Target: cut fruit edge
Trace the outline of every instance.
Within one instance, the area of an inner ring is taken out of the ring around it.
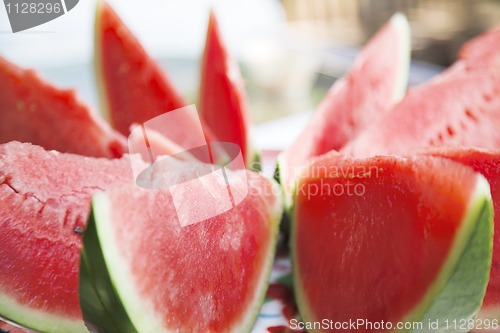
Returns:
[[[432,284],[424,298],[403,321],[419,321],[423,319],[435,319],[438,315],[442,325],[447,318],[460,320],[473,318],[478,312],[487,288],[491,263],[493,243],[493,206],[489,183],[482,175],[478,174],[478,180],[463,222],[457,233],[448,257],[436,279]],[[470,280],[462,281],[461,276],[471,270],[473,275],[476,274],[476,279],[482,279],[481,290],[472,295],[467,294]],[[449,308],[440,308],[448,298],[453,298],[457,304],[453,304],[468,318],[449,318]],[[489,241],[485,242],[481,234],[486,232],[490,235]],[[480,249],[482,256],[476,258],[474,251]],[[467,297],[461,297],[456,294],[463,291]],[[471,256],[474,264],[470,265]]]
[[[109,102],[107,98],[105,97],[107,88],[105,87],[103,71],[102,56],[101,58],[102,51],[101,47],[102,41],[100,37],[101,35],[101,19],[102,15],[100,14],[104,9],[105,4],[103,0],[97,0],[94,15],[95,19],[94,26],[94,62],[93,66],[95,81],[97,87],[98,95],[98,100],[99,110],[104,119],[111,123],[110,121],[111,117]]]
[[[399,65],[399,70],[396,71],[398,74],[393,91],[392,105],[396,104],[403,99],[406,93],[409,75],[411,47],[411,33],[409,24],[405,15],[399,12],[393,15],[390,19],[390,24],[395,27],[398,37],[398,45],[402,45],[398,49],[397,65]],[[290,163],[287,163],[286,154],[287,150],[284,151],[278,155],[275,175],[275,179],[280,183],[284,191],[284,195],[285,209],[290,212],[293,199],[293,194],[296,184],[296,179],[289,179],[292,178],[297,178],[302,167],[299,167],[294,177],[290,177],[287,166]],[[326,151],[324,154],[331,153]],[[315,158],[323,155],[312,157]],[[356,137],[355,135],[351,140]]]
[[[478,312],[487,288],[491,263],[493,243],[493,208],[489,183],[482,175],[478,174],[476,187],[473,193],[462,224],[456,234],[454,242],[447,259],[434,281],[429,287],[425,296],[401,321],[406,322],[420,322],[439,319],[440,325],[445,323],[446,318],[450,323],[454,319],[472,319]],[[296,261],[295,247],[292,245],[292,273],[294,281],[294,291],[298,307],[304,321],[312,321],[316,320],[299,286],[300,282]],[[475,285],[481,290],[476,290],[472,295],[468,293],[471,277],[482,282]],[[292,226],[291,244],[294,244],[296,236],[296,223],[294,219]],[[489,242],[484,242],[484,234],[488,234]],[[453,302],[453,306],[450,310],[450,297]],[[462,314],[462,317],[455,317]],[[463,295],[458,294],[463,291]]]
[[[210,11],[204,50],[202,57],[201,74],[199,94],[201,116],[218,138],[224,138],[224,141],[232,141],[219,132],[222,130],[217,131],[218,127],[209,120],[221,109],[225,109],[226,113],[226,120],[232,120],[238,126],[232,126],[241,130],[236,137],[232,136],[235,141],[240,141],[240,135],[243,142],[231,142],[242,145],[241,150],[244,154],[243,156],[246,168],[255,171],[260,171],[260,152],[253,142],[250,129],[251,123],[251,118],[249,112],[250,105],[248,99],[244,83],[238,63],[230,53],[223,38],[220,30],[218,21],[213,8]],[[204,97],[210,95],[204,91],[209,87],[213,90],[213,86],[218,86],[219,90],[216,90],[218,97],[228,97],[223,99],[223,103],[218,103],[215,108],[213,103],[207,103]],[[212,74],[215,70],[219,75],[218,80],[221,84],[217,85],[207,79],[207,72]],[[211,49],[216,56],[210,59],[209,55]],[[225,127],[222,132],[228,132]],[[230,118],[230,112],[234,117]],[[221,108],[221,105],[227,106]]]
[[[128,317],[128,319],[136,329],[141,332],[166,332],[163,326],[162,319],[154,315],[155,312],[151,304],[147,304],[134,290],[134,281],[126,277],[131,276],[126,262],[122,260],[117,250],[116,240],[113,236],[113,231],[109,223],[104,222],[110,220],[111,214],[111,205],[106,193],[98,193],[93,197],[92,214],[93,218],[99,217],[102,223],[95,223],[97,241],[100,245],[106,267],[103,267],[111,279],[110,283],[115,289],[114,295],[118,297],[116,301],[122,305]],[[252,311],[247,311],[239,326],[231,329],[241,332],[250,332],[257,318],[260,307],[264,301],[266,292],[272,269],[276,247],[280,222],[282,213],[281,200],[278,199],[270,209],[269,219],[270,229],[266,259],[263,269],[263,274],[261,274],[255,290],[258,290],[249,308]],[[271,180],[276,191],[278,190],[278,185]]]

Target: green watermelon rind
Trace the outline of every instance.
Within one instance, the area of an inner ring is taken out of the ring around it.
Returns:
[[[250,170],[255,172],[259,172],[262,171],[261,160],[261,155],[260,150],[258,150],[255,146],[251,144],[250,147],[249,152],[249,156],[248,160],[249,162],[246,167]]]
[[[119,299],[117,292],[112,282],[103,257],[102,250],[97,233],[94,212],[90,214],[83,241],[84,245],[82,249],[80,259],[79,287],[80,303],[82,310],[84,320],[89,327],[99,327],[99,333],[138,333],[129,318]]]
[[[106,222],[110,220],[110,212],[111,206],[105,192],[94,195],[92,203],[92,211],[93,219],[90,224],[94,223],[96,230],[94,238],[84,242],[84,246],[91,246],[95,243],[99,243],[105,265],[99,268],[102,272],[96,271],[97,268],[93,262],[88,263],[94,268],[94,274],[102,274],[110,276],[106,288],[113,285],[113,291],[106,294],[116,298],[113,302],[118,301],[125,310],[127,319],[135,330],[120,331],[120,333],[152,332],[157,333],[167,332],[162,327],[162,319],[153,317],[154,310],[145,304],[137,293],[133,293],[133,282],[126,278],[131,275],[126,270],[127,264],[121,261],[110,229]],[[252,310],[247,312],[240,326],[232,328],[236,332],[250,332],[257,318],[261,304],[264,302],[267,286],[269,281],[276,247],[279,223],[283,211],[278,200],[270,215],[270,224],[272,228],[269,237],[269,248],[263,273],[257,287],[258,293],[253,301]],[[98,328],[107,317],[103,314],[92,325]],[[84,311],[95,311],[89,304],[89,308],[85,307]],[[115,320],[122,320],[121,314]],[[103,331],[107,333],[111,333],[114,331]]]
[[[37,331],[55,333],[89,333],[82,321],[77,319],[73,320],[60,316],[37,310],[21,305],[11,298],[4,295],[0,296],[0,309],[1,317],[6,320],[28,329],[32,329]]]
[[[438,331],[426,330],[430,332],[437,332],[444,331],[445,320],[448,319],[450,324],[454,320],[466,320],[475,318],[482,304],[488,283],[492,257],[494,224],[493,219],[493,207],[489,184],[483,176],[478,176],[478,183],[463,224],[459,230],[450,254],[438,277],[431,287],[424,300],[412,312],[405,320],[410,321],[422,321],[426,323],[437,320],[441,326]],[[469,328],[465,330],[454,329],[453,332],[468,332]]]
[[[493,207],[489,184],[485,178],[478,174],[478,179],[475,191],[471,196],[471,201],[464,218],[462,225],[458,231],[450,253],[438,276],[420,303],[407,315],[400,321],[407,322],[422,322],[423,330],[417,330],[413,332],[468,332],[451,327],[453,319],[464,320],[475,318],[479,310],[486,292],[491,264],[493,243]],[[301,290],[295,252],[296,222],[292,221],[291,247],[294,287],[294,291],[298,308],[303,320],[307,322],[316,320]],[[428,328],[428,322],[438,320],[440,325],[439,330],[433,331]],[[448,319],[449,327],[454,329],[445,330],[442,326],[446,324],[445,319]]]

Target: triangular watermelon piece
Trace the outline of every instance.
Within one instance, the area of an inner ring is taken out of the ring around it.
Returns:
[[[428,82],[410,89],[404,99],[389,112],[370,126],[343,148],[342,153],[358,157],[366,157],[381,154],[397,154],[402,155],[411,150],[421,147],[445,145],[457,145],[490,149],[500,148],[500,96],[499,92],[500,76],[494,64],[500,64],[500,54],[494,50],[497,38],[500,42],[500,33],[495,29],[470,41],[461,49],[461,59]]]
[[[282,211],[278,185],[256,173],[243,170],[236,171],[226,170],[230,186],[223,185],[211,177],[205,178],[184,195],[183,204],[191,205],[188,214],[210,210],[210,204],[204,200],[206,194],[218,198],[224,197],[230,191],[232,195],[247,194],[241,203],[220,214],[194,224],[183,225],[175,191],[165,189],[147,190],[131,184],[94,196],[92,218],[84,238],[81,266],[81,304],[87,325],[103,333],[222,332],[250,332],[264,298],[271,269]],[[202,165],[176,161],[167,177],[180,181]]]
[[[137,39],[108,4],[104,1],[98,1],[96,14],[95,35],[95,67],[102,111],[109,120],[112,126],[125,135],[129,134],[130,126],[136,123],[141,124],[160,115],[188,105],[177,92],[168,78],[157,63],[148,55]],[[182,147],[195,147],[198,143],[190,131],[191,128],[197,129],[198,120],[187,114],[181,119],[176,119],[178,128],[184,129],[167,138]],[[207,126],[203,126],[206,140],[210,142],[216,141]]]
[[[362,129],[387,112],[396,103],[402,98],[406,90],[410,52],[410,38],[408,22],[402,14],[396,14],[368,43],[359,53],[350,71],[333,85],[325,98],[314,113],[305,128],[288,149],[279,156],[279,174],[280,182],[287,192],[290,193],[297,170],[313,157],[318,156],[333,150],[339,150]]]
[[[90,209],[91,195],[119,184],[132,181],[132,171],[129,158],[116,159],[94,158],[45,150],[38,146],[16,142],[0,145],[0,238],[2,242],[0,249],[0,265],[5,273],[0,275],[0,318],[4,318],[28,328],[41,332],[62,333],[75,332],[88,333],[82,319],[78,295],[78,272],[82,233],[85,229]]]
[[[422,147],[437,145],[456,145],[494,149],[500,147],[500,96],[499,92],[500,82],[500,77],[491,72],[475,68],[462,70],[461,67],[453,66],[450,70],[428,83],[412,88],[403,100],[393,108],[390,112],[367,128],[341,151],[348,155],[359,157],[367,157],[379,154],[394,154],[403,155],[410,150]]]
[[[259,170],[259,155],[250,143],[250,127],[251,123],[249,111],[249,105],[240,72],[236,61],[232,59],[223,41],[217,20],[213,11],[211,10],[209,20],[205,48],[202,63],[202,69],[200,95],[200,103],[201,115],[207,125],[211,128],[218,139],[224,142],[230,142],[239,145],[246,165],[255,170]]]
[[[111,158],[121,156],[126,150],[125,138],[114,131],[85,105],[78,98],[73,90],[61,90],[51,85],[38,76],[33,70],[25,70],[0,57],[0,144],[15,140],[43,146],[44,148],[90,156]]]
[[[490,279],[482,307],[479,313],[479,317],[484,319],[487,318],[500,320],[500,150],[485,150],[455,147],[430,147],[418,153],[447,158],[471,167],[477,172],[481,173],[487,179],[490,184],[494,208],[495,224],[492,265],[490,275]]]
[[[334,154],[320,157],[301,173],[296,190],[291,243],[295,292],[300,312],[305,323],[314,323],[325,318],[334,323],[355,322],[355,326],[342,327],[342,331],[358,333],[402,330],[398,323],[423,326],[407,326],[405,331],[428,332],[439,332],[449,330],[454,320],[458,322],[473,319],[481,305],[489,278],[493,235],[493,210],[488,182],[483,176],[460,164],[446,159],[422,156],[407,158],[381,156],[363,160],[355,160]],[[325,332],[336,332],[340,330],[329,326],[323,328]],[[468,332],[468,327],[463,329],[458,326],[452,332]],[[384,328],[372,328],[386,322]],[[429,327],[437,321],[439,327]]]

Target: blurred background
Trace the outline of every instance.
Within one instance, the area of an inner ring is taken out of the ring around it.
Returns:
[[[231,51],[239,61],[249,95],[254,122],[261,123],[284,116],[310,111],[315,107],[331,84],[347,70],[358,50],[394,12],[400,11],[406,14],[410,22],[412,33],[413,60],[409,84],[415,84],[426,80],[454,61],[458,49],[465,41],[500,22],[500,0],[213,0],[108,0],[153,57],[161,63],[176,86],[191,102],[196,103],[199,75],[199,62],[202,52],[209,9],[215,7],[224,36]],[[16,34],[11,33],[5,9],[0,7],[0,55],[22,66],[38,69],[44,77],[60,86],[76,88],[83,100],[95,108],[97,103],[92,64],[93,42],[93,26],[95,2],[91,0],[82,0],[74,9],[61,17],[44,25]]]

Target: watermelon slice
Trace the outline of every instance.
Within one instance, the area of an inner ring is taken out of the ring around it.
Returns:
[[[339,150],[363,128],[388,111],[397,102],[402,98],[406,90],[410,52],[410,36],[408,22],[402,14],[396,14],[369,42],[360,52],[348,74],[333,85],[325,98],[314,113],[305,128],[288,149],[281,154],[278,159],[278,163],[280,182],[290,194],[294,183],[293,182],[298,169],[310,159],[333,150]]]
[[[119,157],[126,151],[125,138],[111,130],[107,124],[100,120],[96,114],[91,113],[87,107],[77,99],[75,92],[71,90],[61,90],[54,87],[40,78],[33,70],[24,70],[0,57],[0,144],[15,140],[40,145],[47,149],[51,149],[96,157]]]
[[[397,322],[422,323],[421,332],[446,331],[446,322],[472,319],[481,305],[488,281],[491,259],[493,227],[493,215],[489,185],[485,178],[471,169],[450,160],[424,156],[415,158],[379,157],[362,160],[354,160],[334,154],[321,157],[301,172],[295,195],[294,220],[292,234],[292,249],[294,286],[300,312],[304,321],[310,323],[327,318],[335,323],[364,320],[359,326],[341,329],[346,332],[364,332],[397,331]],[[429,322],[439,321],[439,330],[429,328]],[[384,328],[376,329],[366,323],[379,324],[385,322]],[[340,331],[326,326],[322,331],[329,332]],[[452,332],[465,332],[469,330],[458,328]]]
[[[200,194],[208,189],[213,197],[223,197],[230,188],[234,196],[240,193],[244,184],[248,184],[248,194],[240,204],[222,214],[198,223],[183,226],[175,205],[174,194],[165,189],[147,190],[131,184],[94,196],[92,218],[84,238],[81,266],[81,304],[87,325],[102,333],[127,332],[153,333],[172,332],[249,332],[263,300],[271,268],[281,213],[278,185],[258,174],[243,170],[227,172],[231,187],[206,179],[185,193],[184,203],[194,202],[194,208],[201,212],[211,209]],[[185,162],[176,173],[174,165],[167,176],[177,180],[192,176],[185,171],[194,169]],[[100,304],[101,308],[97,312],[94,304]]]
[[[250,120],[249,107],[243,81],[241,77],[237,62],[231,58],[223,41],[215,15],[212,10],[210,14],[205,48],[202,63],[202,70],[200,94],[200,106],[202,118],[214,132],[217,138],[222,141],[234,143],[240,146],[246,165],[255,171],[260,169],[259,163],[260,159],[258,152],[252,148],[250,141]]]
[[[342,150],[344,154],[360,157],[365,157],[381,154],[404,154],[408,151],[420,147],[439,145],[458,145],[491,149],[500,148],[500,135],[497,130],[500,125],[500,116],[499,109],[500,97],[498,91],[500,80],[498,73],[495,69],[500,63],[500,57],[495,49],[496,41],[500,41],[500,31],[495,29],[466,43],[460,52],[461,59],[442,73],[426,83],[411,89],[403,100],[384,116],[366,129]]]
[[[454,147],[432,147],[420,152],[423,154],[427,154],[440,157],[444,157],[461,163],[470,166],[476,171],[480,173],[489,181],[491,188],[491,192],[494,205],[495,226],[492,264],[489,283],[479,316],[483,318],[500,319],[500,150],[484,150]]]
[[[0,238],[2,242],[0,249],[0,266],[5,271],[0,277],[0,317],[37,331],[55,333],[88,332],[83,324],[78,295],[78,268],[81,238],[89,213],[91,194],[132,179],[130,161],[126,158],[110,160],[93,158],[44,150],[37,146],[16,142],[0,145]]]
[[[449,73],[443,73],[440,78],[428,83],[411,89],[403,100],[393,108],[390,112],[367,128],[343,149],[343,153],[357,157],[367,157],[379,154],[397,154],[402,155],[412,149],[436,145],[458,145],[491,149],[500,148],[500,96],[500,77],[488,71],[477,69],[467,71],[453,65]]]
[[[113,127],[125,135],[129,134],[130,126],[136,123],[141,124],[164,113],[178,109],[187,105],[176,91],[165,74],[157,63],[150,58],[138,41],[113,10],[105,1],[98,1],[96,15],[95,38],[95,65],[97,82],[101,101],[101,108]],[[186,113],[185,117],[176,119],[177,128],[182,129],[172,133],[167,138],[182,147],[192,148],[197,146],[197,136],[191,134],[190,129],[198,129],[199,119]],[[207,126],[203,125],[203,129],[207,143],[217,141]]]

